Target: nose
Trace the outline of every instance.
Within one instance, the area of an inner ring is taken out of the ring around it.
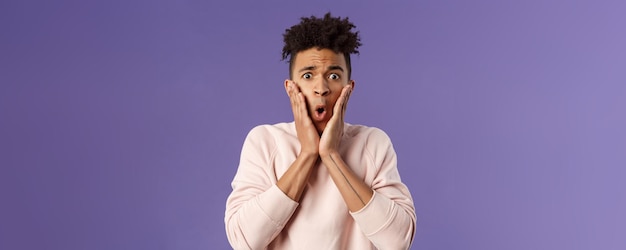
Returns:
[[[321,96],[325,96],[329,94],[330,92],[330,90],[328,86],[328,82],[324,79],[321,80],[316,82],[314,87],[313,90],[315,94],[316,95]]]

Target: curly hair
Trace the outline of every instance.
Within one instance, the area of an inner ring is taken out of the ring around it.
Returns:
[[[328,11],[323,18],[318,18],[314,16],[308,17],[302,17],[300,23],[286,30],[283,35],[284,41],[284,46],[282,50],[282,59],[284,60],[289,57],[289,65],[290,79],[292,76],[292,68],[297,53],[312,48],[329,49],[337,53],[342,53],[346,61],[348,76],[350,78],[351,72],[350,54],[359,54],[358,48],[362,45],[360,41],[359,32],[350,30],[357,27],[347,19],[349,18],[333,17]]]

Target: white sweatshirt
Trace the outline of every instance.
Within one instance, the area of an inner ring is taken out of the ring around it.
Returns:
[[[416,218],[412,198],[407,187],[402,183],[397,168],[396,154],[389,138],[383,131],[377,128],[346,124],[339,151],[347,165],[375,192],[372,198],[360,211],[350,212],[322,162],[313,171],[299,203],[292,200],[276,186],[277,181],[295,160],[300,149],[300,145],[296,133],[295,124],[292,122],[257,126],[249,132],[242,149],[239,167],[232,183],[233,190],[227,201],[225,215],[226,232],[231,246],[235,249],[381,249],[408,249],[413,240]]]

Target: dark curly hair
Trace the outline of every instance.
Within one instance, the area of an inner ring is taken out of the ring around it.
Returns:
[[[362,45],[360,41],[359,32],[350,30],[356,27],[348,18],[334,17],[328,11],[323,18],[318,18],[314,16],[308,17],[302,17],[300,23],[286,30],[283,35],[284,41],[284,46],[282,50],[282,59],[284,60],[289,57],[289,66],[290,78],[292,78],[292,68],[297,53],[312,48],[329,49],[337,53],[342,53],[346,61],[348,76],[350,80],[351,71],[350,54],[359,54],[358,47]]]

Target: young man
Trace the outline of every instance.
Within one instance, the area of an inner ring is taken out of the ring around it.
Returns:
[[[232,184],[233,190],[227,201],[225,216],[226,231],[230,244],[237,249],[408,249],[413,239],[416,220],[413,202],[408,189],[401,181],[396,164],[396,154],[388,137],[381,129],[344,123],[344,117],[348,100],[356,83],[351,78],[350,54],[357,53],[361,43],[357,32],[350,31],[355,27],[348,19],[334,18],[328,13],[322,18],[302,18],[300,23],[286,30],[284,37],[283,59],[289,58],[290,79],[284,81],[284,86],[291,103],[295,122],[258,126],[251,130],[244,143],[238,170]]]

